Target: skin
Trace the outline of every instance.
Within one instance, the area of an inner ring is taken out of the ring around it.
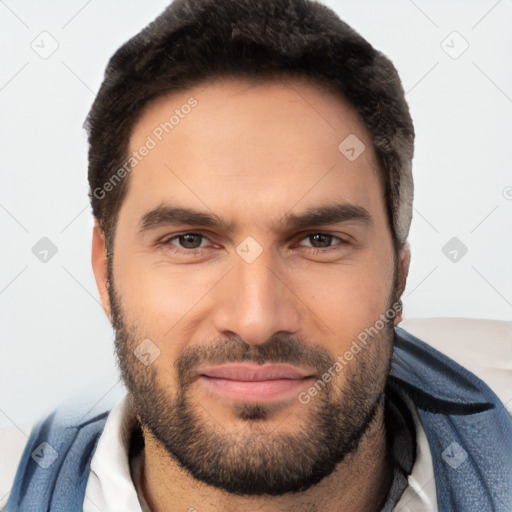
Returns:
[[[161,352],[148,368],[171,399],[176,397],[178,383],[174,364],[190,347],[210,348],[231,334],[252,347],[260,347],[275,334],[287,333],[324,350],[334,358],[345,353],[359,334],[374,323],[404,291],[410,258],[408,245],[402,247],[395,262],[391,235],[376,158],[369,133],[347,101],[306,80],[294,78],[256,83],[243,79],[222,79],[158,98],[148,105],[133,129],[129,151],[137,150],[157,126],[193,95],[199,103],[131,172],[126,196],[121,206],[113,246],[112,276],[115,281],[115,293],[132,343],[149,338]],[[145,447],[142,491],[152,510],[244,511],[323,510],[370,511],[378,511],[391,482],[383,416],[384,410],[382,401],[357,447],[328,476],[304,491],[279,495],[241,496],[205,484],[183,469],[148,428],[143,428]],[[212,429],[247,440],[257,432],[272,436],[296,433],[307,427],[317,401],[301,404],[294,395],[256,425],[235,415],[232,401],[223,399],[196,383],[189,388],[201,420]],[[392,348],[392,326],[401,320],[398,314],[370,348],[359,353],[333,380],[333,400],[341,400],[349,375],[360,376],[362,364],[375,366],[377,393],[383,390]],[[231,230],[193,225],[166,225],[138,234],[142,214],[165,202],[214,214],[234,225]],[[340,202],[358,205],[370,213],[371,225],[353,220],[296,230],[275,225],[289,213],[300,214],[306,209]],[[104,310],[112,321],[112,293],[110,289],[104,235],[97,221],[93,230],[92,264]],[[349,161],[337,148],[349,134],[355,134],[367,147],[355,161]],[[249,236],[255,239],[263,251],[252,263],[245,261],[235,249]],[[179,254],[172,250],[188,251],[176,235],[191,232],[204,235],[199,253]],[[308,235],[319,233],[333,235],[332,243],[320,252]],[[135,369],[138,361],[126,360]]]

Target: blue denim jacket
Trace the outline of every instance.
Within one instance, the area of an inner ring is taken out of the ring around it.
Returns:
[[[503,405],[489,387],[473,374],[452,360],[402,329],[395,326],[393,360],[388,385],[408,395],[413,401],[429,442],[433,463],[439,512],[512,512],[512,420]],[[90,417],[77,418],[62,410],[57,410],[47,418],[35,425],[21,459],[5,512],[37,512],[41,511],[70,512],[81,512],[92,458],[107,418],[109,411]]]

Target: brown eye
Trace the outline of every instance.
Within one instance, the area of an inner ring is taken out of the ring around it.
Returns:
[[[185,233],[187,234],[180,235],[176,237],[183,248],[194,249],[200,247],[203,236],[198,234],[192,233]]]
[[[314,247],[321,248],[329,247],[331,244],[333,237],[332,235],[328,235],[319,233],[319,234],[310,235],[308,238]]]
[[[208,240],[205,236],[199,233],[194,233],[190,232],[172,236],[162,241],[162,245],[168,247],[177,252],[182,252],[184,253],[189,252],[191,253],[195,250],[199,250],[204,248],[205,246],[204,242]]]
[[[335,246],[336,245],[343,245],[347,243],[346,241],[334,235],[323,233],[310,233],[301,240],[308,240],[310,244],[309,247],[317,249],[327,249]],[[335,239],[339,241],[338,243],[333,245],[333,241]],[[303,246],[306,244],[298,244]]]

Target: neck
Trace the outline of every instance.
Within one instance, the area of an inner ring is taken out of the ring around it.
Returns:
[[[384,419],[384,400],[381,405],[371,425],[361,439],[357,449],[338,465],[333,473],[311,488],[299,493],[289,493],[279,496],[242,496],[234,495],[210,486],[196,480],[175,461],[149,431],[143,428],[145,443],[144,462],[142,466],[141,484],[144,497],[153,512],[172,510],[211,512],[244,511],[284,511],[301,510],[329,512],[343,510],[347,512],[378,512],[380,509],[392,483],[393,471],[387,455],[387,446]]]

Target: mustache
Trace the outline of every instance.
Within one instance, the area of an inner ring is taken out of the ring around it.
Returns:
[[[320,376],[333,364],[335,357],[321,345],[311,345],[306,343],[298,337],[288,337],[276,334],[262,344],[255,345],[247,343],[237,335],[223,339],[207,346],[196,346],[186,348],[176,360],[174,366],[179,382],[185,386],[190,382],[191,376],[200,365],[220,365],[225,363],[242,362],[253,362],[259,365],[267,363],[285,363],[296,366],[308,366],[314,368]]]

